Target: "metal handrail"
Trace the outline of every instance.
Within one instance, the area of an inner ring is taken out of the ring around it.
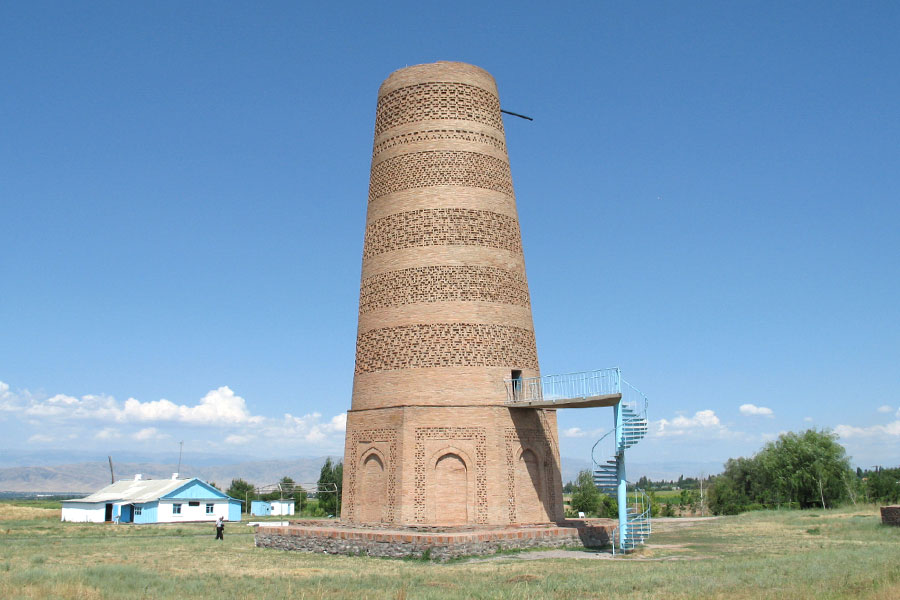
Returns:
[[[622,394],[620,369],[616,367],[599,370],[525,378],[508,379],[504,381],[507,392],[507,404],[528,401],[549,401],[554,402],[568,399],[617,394]]]
[[[634,506],[640,505],[641,509],[640,513],[626,520],[626,526],[638,522],[646,523],[647,529],[641,537],[641,544],[643,544],[644,539],[652,533],[652,506],[650,498],[642,488],[633,487],[630,493],[634,495]],[[619,531],[620,527],[617,523],[613,530],[612,539],[612,553],[615,557],[616,551],[616,541],[619,537]],[[625,551],[620,544],[620,552],[624,554]],[[626,481],[626,484],[634,484]]]
[[[601,462],[597,461],[595,454],[597,447],[608,437],[615,434],[615,427],[605,434],[599,439],[595,443],[592,447],[591,453],[591,457],[593,462],[597,467],[601,466]],[[610,454],[608,454],[603,458],[608,458]],[[612,453],[614,457],[615,452]]]

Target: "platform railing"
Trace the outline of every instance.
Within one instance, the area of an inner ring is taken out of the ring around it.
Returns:
[[[622,382],[619,368],[611,368],[584,372],[526,378],[509,379],[505,380],[508,404],[514,404],[518,402],[545,401],[556,402],[570,399],[585,398],[622,393]]]

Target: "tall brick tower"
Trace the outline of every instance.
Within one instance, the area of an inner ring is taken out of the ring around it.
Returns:
[[[378,97],[361,281],[356,362],[352,406],[348,414],[344,466],[342,521],[423,525],[539,523],[561,519],[562,499],[555,411],[507,407],[506,379],[540,375],[518,220],[496,83],[488,72],[464,63],[442,62],[405,68],[391,74],[381,86]]]

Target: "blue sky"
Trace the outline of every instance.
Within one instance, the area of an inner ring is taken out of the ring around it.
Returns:
[[[457,59],[487,68],[498,80],[503,108],[534,116],[533,123],[507,117],[506,130],[519,209],[542,372],[549,374],[614,366],[650,397],[651,437],[632,451],[635,462],[713,462],[751,453],[778,433],[812,426],[834,428],[858,465],[900,464],[900,68],[900,5],[892,2],[712,2],[681,3],[318,3],[4,3],[0,8],[0,417],[0,450],[178,450],[267,456],[272,442],[295,456],[341,452],[352,381],[359,277],[377,86],[389,73],[408,64]],[[560,412],[562,455],[586,458],[597,433],[610,427],[610,410]]]

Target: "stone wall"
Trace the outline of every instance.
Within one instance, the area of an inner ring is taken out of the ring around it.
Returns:
[[[881,507],[882,524],[887,525],[900,526],[900,505],[896,505],[890,506]]]
[[[306,552],[400,558],[405,557],[421,557],[427,552],[432,559],[441,560],[464,556],[493,554],[501,550],[537,548],[584,547],[602,547],[609,544],[612,524],[599,522],[569,522],[562,526],[447,532],[407,531],[312,526],[258,527],[255,536],[256,547]]]

